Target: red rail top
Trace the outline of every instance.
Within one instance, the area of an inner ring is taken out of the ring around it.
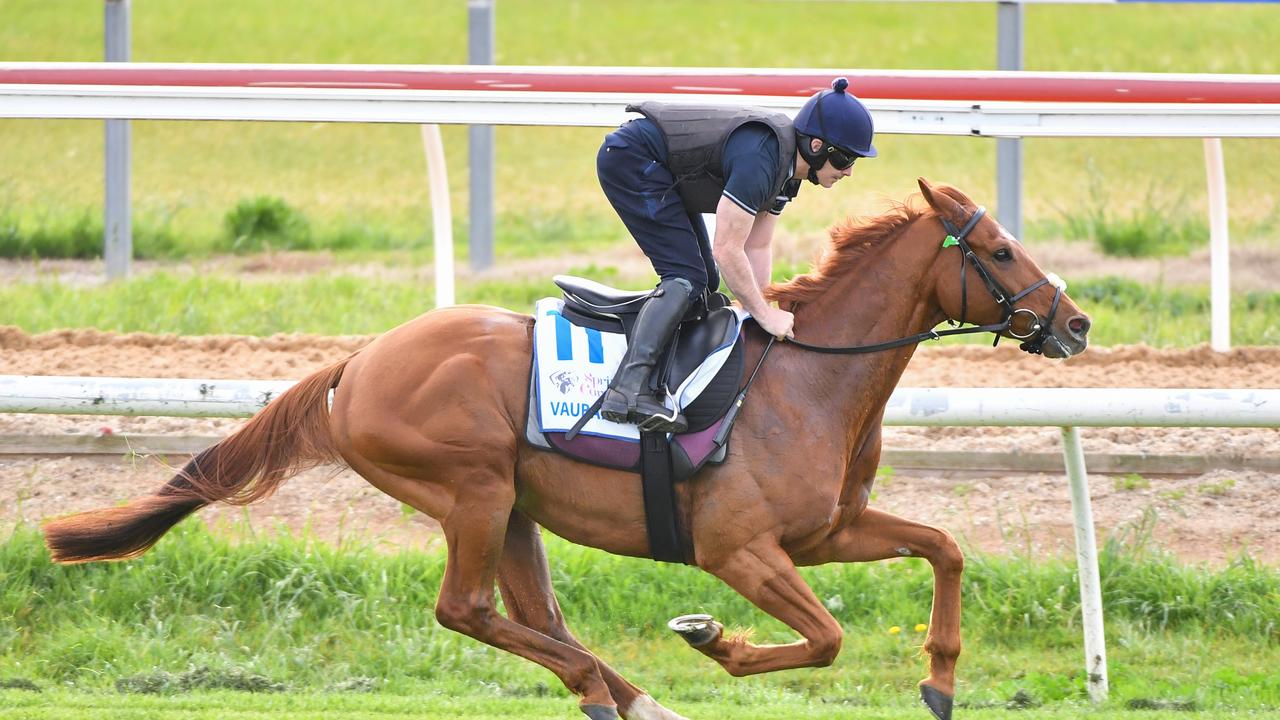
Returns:
[[[0,63],[0,84],[290,88],[348,88],[398,90],[567,92],[637,94],[710,94],[791,97],[805,97],[828,87],[833,76],[848,76],[853,93],[868,99],[1043,102],[1140,103],[1280,104],[1280,75],[1118,74],[1002,72],[944,72],[811,70],[801,71],[658,68],[559,68],[452,66],[188,65],[79,63]]]

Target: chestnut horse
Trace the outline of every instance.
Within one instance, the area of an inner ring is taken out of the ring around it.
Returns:
[[[43,527],[53,558],[62,563],[137,557],[188,514],[211,502],[249,503],[267,496],[302,467],[342,460],[377,488],[441,522],[449,553],[435,611],[441,625],[543,665],[580,697],[580,708],[591,718],[678,718],[584,647],[567,628],[552,587],[540,526],[573,542],[628,556],[649,557],[641,484],[635,474],[592,466],[529,446],[525,440],[533,317],[490,307],[460,306],[433,311],[388,332],[355,354],[300,381],[227,439],[201,453],[157,492],[124,505],[52,520]],[[706,616],[677,628],[693,646],[735,676],[831,664],[842,646],[842,628],[798,573],[796,566],[871,561],[907,556],[927,558],[936,578],[927,638],[928,674],[919,687],[934,717],[950,718],[960,637],[962,554],[950,533],[867,507],[879,458],[884,407],[915,349],[912,341],[903,347],[854,357],[813,353],[793,343],[775,344],[739,417],[727,460],[679,486],[678,503],[694,543],[694,562],[803,637],[786,645],[758,645],[725,633]],[[947,319],[991,324],[1007,336],[1033,339],[1031,350],[1061,358],[1085,350],[1089,321],[1056,283],[1050,283],[1020,243],[955,187],[928,184],[918,181],[927,206],[898,205],[883,217],[836,226],[815,271],[769,288],[768,297],[795,311],[797,335],[817,345],[870,344],[928,331]],[[748,356],[759,359],[765,344],[757,329],[748,335]],[[495,580],[506,606],[506,617],[495,608]]]

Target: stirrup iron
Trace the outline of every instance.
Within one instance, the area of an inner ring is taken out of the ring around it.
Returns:
[[[673,426],[678,427],[678,420],[680,417],[680,412],[678,408],[674,409],[669,408],[670,415],[655,414],[643,419],[637,423],[637,427],[644,432],[656,432],[661,431],[665,427]],[[671,405],[676,405],[674,398],[668,391],[667,399],[672,400]],[[665,430],[668,432],[675,432],[671,430]]]

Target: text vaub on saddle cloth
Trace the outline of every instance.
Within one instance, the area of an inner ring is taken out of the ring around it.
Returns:
[[[562,316],[563,299],[548,297],[537,302],[534,335],[539,421],[542,432],[567,432],[606,390],[627,349],[624,335],[575,326]],[[598,413],[581,429],[583,434],[638,441],[639,433],[634,425],[605,421]]]
[[[542,432],[567,432],[606,390],[627,348],[624,335],[574,325],[561,314],[563,299],[548,297],[537,302],[534,336],[534,369],[537,386],[539,423]],[[732,340],[712,353],[673,393],[682,408],[692,402],[707,386],[727,360],[736,339],[736,331]],[[635,425],[606,421],[598,413],[583,426],[582,434],[635,441],[639,441],[639,432]],[[747,313],[738,311],[738,332]]]

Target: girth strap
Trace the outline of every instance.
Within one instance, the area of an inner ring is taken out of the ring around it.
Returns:
[[[678,513],[671,460],[671,449],[666,433],[641,432],[641,476],[650,554],[655,560],[674,563],[687,563],[693,555],[692,548],[687,548]]]

